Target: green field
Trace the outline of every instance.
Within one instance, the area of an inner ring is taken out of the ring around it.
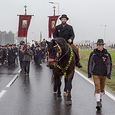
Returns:
[[[110,80],[107,79],[106,86],[108,88],[114,92],[115,94],[115,51],[109,51],[109,52],[111,55],[113,67],[112,70],[112,79]],[[83,67],[81,69],[77,69],[80,70],[82,72],[87,75],[87,67],[90,53],[92,52],[90,51],[80,51],[80,60],[81,58],[80,63],[81,63]]]

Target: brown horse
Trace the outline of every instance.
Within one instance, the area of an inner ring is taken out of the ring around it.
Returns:
[[[66,43],[66,41],[62,38],[56,38],[58,39],[54,39],[50,42],[47,41],[47,48],[49,56],[49,68],[50,66],[53,70],[54,85],[54,89],[55,93],[57,90],[57,96],[60,100],[61,98],[61,93],[60,89],[61,85],[61,78],[64,74],[65,78],[65,81],[64,96],[67,96],[67,100],[66,103],[67,105],[71,105],[72,101],[71,100],[71,93],[72,85],[72,81],[74,74],[75,66],[76,62],[75,55],[70,45]]]

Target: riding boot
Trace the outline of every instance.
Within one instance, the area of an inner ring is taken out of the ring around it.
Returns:
[[[82,68],[82,65],[80,64],[78,55],[77,51],[73,48],[72,48],[74,53],[75,53],[76,62],[76,66],[79,68]]]
[[[79,68],[82,68],[82,64],[81,66],[80,62],[76,62],[76,66]]]
[[[76,61],[76,65],[78,68],[82,68],[82,66],[79,61],[80,61],[79,51],[79,47],[78,49],[74,44],[71,44],[71,46],[73,50],[74,54],[75,52]]]

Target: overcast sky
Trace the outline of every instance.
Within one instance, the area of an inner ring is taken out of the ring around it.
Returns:
[[[115,42],[115,0],[51,0],[52,1],[56,3],[59,3],[59,14],[61,15],[66,13],[69,18],[68,24],[72,25],[75,33],[75,38],[74,42],[85,40],[97,41],[97,39],[104,38],[106,42],[111,41]],[[35,16],[33,17],[32,18],[31,23],[28,32],[28,41],[31,41],[34,37],[34,39],[39,41],[40,35],[40,30],[42,33],[42,38],[48,39],[48,17],[46,16],[50,16],[53,15],[53,6],[55,5],[56,7],[56,13],[58,16],[58,6],[57,4],[50,4],[49,2],[50,0],[0,0],[0,31],[7,31],[7,32],[11,30],[12,32],[16,33],[18,30],[19,16],[18,18],[17,14],[24,14],[24,5],[27,5],[27,14],[29,15],[31,14]],[[104,36],[104,28],[105,30],[105,39]]]

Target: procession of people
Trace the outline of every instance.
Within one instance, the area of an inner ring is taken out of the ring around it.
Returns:
[[[8,63],[8,67],[12,67],[18,64],[18,57],[19,59],[19,60],[21,71],[23,71],[25,75],[29,76],[30,66],[30,61],[34,62],[36,66],[40,66],[41,63],[42,65],[42,59],[46,59],[46,55],[48,55],[46,45],[46,41],[44,38],[43,41],[39,43],[32,40],[32,41],[30,45],[25,43],[24,41],[21,41],[19,46],[16,46],[16,44],[8,44],[4,46],[1,46],[0,44],[0,61],[1,65],[6,65],[4,64]],[[106,79],[106,78],[111,79],[112,65],[111,56],[108,52],[107,49],[104,48],[104,44],[105,44],[103,39],[98,39],[96,45],[97,43],[97,48],[92,52],[91,52],[88,63],[88,78],[90,78],[93,76],[94,83],[95,87],[95,95],[97,104],[96,106],[97,110],[100,110],[102,106],[102,96],[103,96],[105,92],[104,87],[105,89]],[[76,65],[78,68],[82,68],[82,66],[80,62],[79,49],[79,47],[76,47],[73,43],[74,37],[75,37],[73,28],[72,26],[67,24],[67,21],[70,19],[66,16],[68,15],[63,14],[60,18],[61,22],[61,24],[56,26],[53,35],[54,39],[57,38],[63,38],[72,48],[75,54],[76,58]],[[82,46],[81,47],[82,49]],[[92,51],[92,48],[91,49]]]
[[[42,59],[46,58],[45,57],[46,49],[46,43],[44,38],[43,42],[39,43],[38,42],[34,42],[34,41],[33,39],[31,45],[27,44],[25,44],[25,41],[20,41],[20,44],[16,46],[16,44],[8,44],[4,46],[2,45],[0,45],[0,63],[1,65],[5,65],[9,67],[9,68],[12,67],[18,66],[18,61],[21,69],[22,72],[23,70],[25,75],[29,75],[29,71],[30,63],[31,60],[35,62],[34,63],[38,66],[40,66],[41,63],[42,65]]]

